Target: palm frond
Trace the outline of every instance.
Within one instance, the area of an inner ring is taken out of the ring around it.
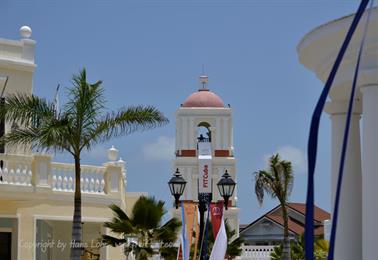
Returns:
[[[133,226],[130,222],[126,221],[123,221],[116,218],[113,218],[111,222],[105,222],[103,226],[109,228],[112,232],[117,233],[127,234],[131,234],[135,233],[135,230]]]
[[[45,126],[42,128],[29,127],[19,128],[15,129],[7,134],[0,138],[0,143],[5,144],[8,146],[13,147],[11,146],[17,147],[17,146],[34,149],[50,151],[49,150],[57,151],[61,151],[65,150],[70,151],[69,144],[65,141],[67,141],[64,136],[60,135],[58,128],[54,128],[51,124],[50,127]]]
[[[88,133],[84,141],[84,145],[90,145],[90,142],[94,142],[94,143],[106,141],[112,138],[131,134],[132,133],[138,131],[142,131],[164,125],[168,123],[168,119],[158,110],[154,107],[150,106],[136,106],[134,107],[123,108],[116,112],[110,112],[106,114],[104,118],[96,123],[94,127]]]
[[[109,207],[113,212],[119,220],[126,221],[130,221],[129,217],[127,215],[118,205],[114,204],[110,205]]]
[[[177,258],[178,248],[173,246],[165,247],[161,247],[160,252],[161,257],[163,257],[163,259],[170,260],[176,260]]]
[[[93,84],[87,83],[86,72],[83,68],[78,75],[73,75],[72,81],[73,87],[68,89],[68,102],[65,104],[64,109],[75,130],[73,134],[76,141],[81,148],[85,138],[83,138],[83,133],[90,131],[100,118],[105,102],[102,85],[102,81],[98,81]]]
[[[132,212],[132,219],[131,221],[135,227],[147,230],[155,228],[159,226],[162,218],[165,213],[164,206],[164,201],[158,201],[153,197],[147,197],[141,196],[137,201],[134,206]]]
[[[265,171],[261,171],[255,172],[255,193],[258,201],[260,205],[262,205],[264,197],[265,192],[272,196],[273,197],[275,196],[274,189],[274,178],[269,172]]]
[[[123,244],[127,242],[126,241],[125,239],[121,239],[117,238],[107,235],[102,235],[102,237],[101,241],[106,245],[111,245],[109,246],[115,247]]]
[[[290,196],[292,190],[294,178],[293,175],[292,165],[291,162],[285,160],[281,162],[282,171],[284,182],[284,192],[287,197]]]
[[[155,237],[157,241],[161,241],[165,243],[174,242],[177,238],[177,233],[181,226],[181,223],[178,219],[174,218],[173,218],[168,221],[165,224],[154,231],[154,237]]]
[[[38,126],[38,122],[45,119],[54,117],[55,113],[53,104],[45,100],[47,99],[37,97],[37,96],[19,93],[7,96],[4,103],[0,107],[0,118],[2,118],[9,122],[13,123],[14,122],[18,124],[28,126],[29,126],[32,122],[34,126]]]

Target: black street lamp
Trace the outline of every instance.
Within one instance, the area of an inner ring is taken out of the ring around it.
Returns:
[[[206,259],[206,251],[203,247],[204,230],[205,226],[205,220],[204,216],[212,199],[212,193],[198,193],[198,206],[200,218],[200,234],[199,232],[200,250],[199,254],[201,260]],[[229,174],[226,170],[222,177],[217,185],[220,193],[224,200],[225,210],[229,209],[228,208],[228,203],[229,199],[233,194],[236,184]],[[172,195],[174,196],[175,200],[176,210],[178,207],[180,197],[183,193],[185,188],[186,182],[182,177],[178,169],[177,169],[174,175],[168,183]]]
[[[227,171],[227,169],[224,174],[217,184],[220,195],[224,198],[224,203],[226,211],[228,208],[228,203],[229,199],[233,194],[236,184]]]
[[[177,210],[179,203],[179,199],[180,197],[183,193],[187,182],[185,181],[180,173],[178,168],[177,167],[176,171],[173,176],[168,183],[170,190],[171,194],[173,195],[175,199],[175,204]]]

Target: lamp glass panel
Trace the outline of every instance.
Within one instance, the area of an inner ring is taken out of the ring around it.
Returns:
[[[181,187],[180,194],[183,194],[186,184],[184,183],[180,185],[182,186]]]
[[[172,195],[174,194],[174,187],[172,186],[175,186],[171,183],[169,183],[169,188]]]

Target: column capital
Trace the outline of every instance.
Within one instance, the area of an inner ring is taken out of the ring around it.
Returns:
[[[331,100],[333,101],[328,101],[325,106],[324,111],[330,115],[343,115],[347,114],[348,109],[349,101],[345,100]],[[354,115],[361,115],[362,111],[362,104],[360,100],[359,99],[355,99],[354,105],[353,107],[353,111],[352,111]]]

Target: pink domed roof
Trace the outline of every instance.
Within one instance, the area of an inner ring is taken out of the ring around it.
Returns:
[[[185,100],[182,106],[185,107],[224,107],[224,104],[222,100],[219,96],[205,88],[201,89],[199,89],[199,91],[192,94]]]

